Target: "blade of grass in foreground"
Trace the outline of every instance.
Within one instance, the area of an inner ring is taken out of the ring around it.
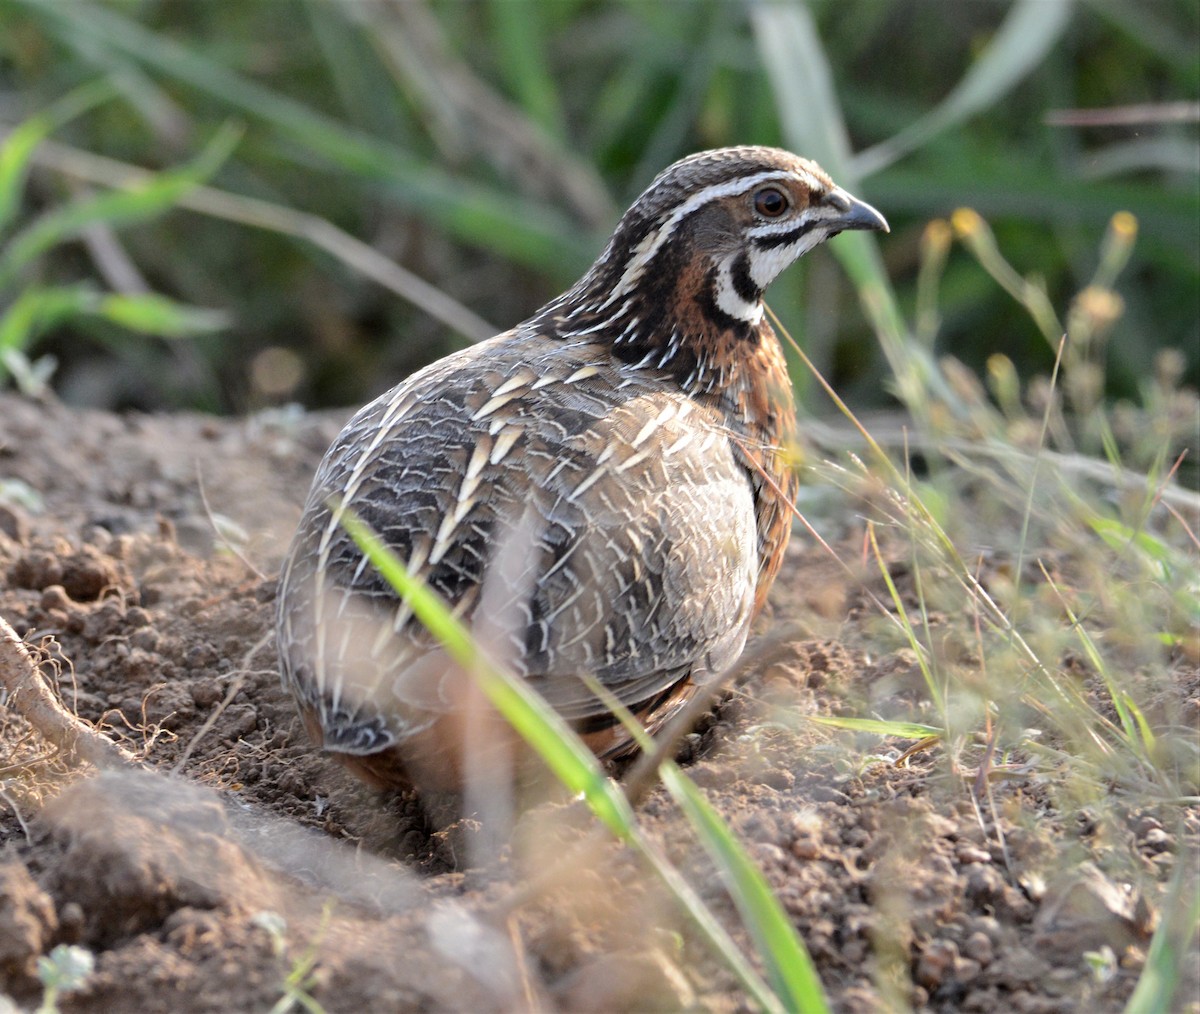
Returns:
[[[911,739],[941,738],[945,734],[943,729],[920,723],[847,717],[806,715],[807,721],[825,726],[898,738]]]
[[[346,509],[338,509],[338,519],[378,571],[412,609],[415,616],[446,649],[453,659],[476,678],[492,703],[543,758],[553,773],[573,792],[581,793],[598,817],[622,840],[629,840],[634,822],[633,814],[624,796],[604,774],[595,758],[556,712],[546,706],[526,684],[501,672],[501,666],[488,658],[467,629],[424,582],[410,575],[406,567],[360,519]]]
[[[691,823],[704,847],[718,867],[767,967],[772,985],[788,1010],[823,1014],[828,1010],[820,981],[808,952],[766,880],[720,815],[691,780],[671,760],[661,766],[660,773],[664,783]]]
[[[697,785],[671,759],[664,759],[658,767],[663,783],[684,813],[705,850],[716,866],[766,967],[773,987],[787,1009],[812,1014],[827,1014],[828,1008],[822,985],[805,945],[761,872],[717,810],[711,805]],[[591,675],[584,675],[584,683],[617,717],[644,753],[653,754],[656,744],[640,723],[612,692]]]
[[[1152,938],[1145,965],[1136,987],[1125,1008],[1125,1014],[1152,1014],[1173,1009],[1173,1001],[1180,984],[1182,966],[1192,952],[1200,918],[1200,885],[1194,872],[1197,867],[1196,854],[1178,856],[1175,874],[1167,894],[1168,902],[1163,907],[1163,917]]]
[[[568,788],[581,793],[592,810],[613,833],[639,851],[644,856],[757,1003],[770,1012],[787,1010],[752,968],[700,898],[675,867],[645,838],[623,793],[604,773],[597,759],[562,718],[531,689],[485,654],[464,624],[454,616],[435,592],[412,575],[371,529],[346,508],[337,508],[337,518],[367,557],[449,654],[475,677],[491,702],[526,740]],[[824,1007],[810,1006],[801,1008],[822,1014]]]

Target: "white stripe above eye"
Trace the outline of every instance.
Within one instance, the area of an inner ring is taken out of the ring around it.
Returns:
[[[679,223],[700,207],[715,200],[741,193],[767,182],[799,179],[812,189],[819,190],[824,189],[813,176],[801,170],[785,170],[773,169],[759,173],[740,177],[710,186],[693,194],[677,206],[659,228],[647,235],[633,252],[618,283],[597,310],[602,310],[635,289],[643,271],[673,234]]]

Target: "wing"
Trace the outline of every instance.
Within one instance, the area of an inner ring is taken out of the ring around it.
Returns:
[[[567,719],[582,719],[607,712],[578,676],[589,672],[629,706],[646,700],[683,678],[721,670],[742,650],[759,570],[753,487],[714,414],[676,392],[644,386],[631,398],[620,388],[621,376],[584,355],[565,356],[560,345],[543,359],[530,355],[502,370],[477,347],[421,373],[357,414],[332,448],[320,470],[283,578],[279,637],[291,683],[330,714],[340,713],[364,752],[391,744],[386,712],[413,726],[449,706],[440,676],[447,662],[405,606],[367,563],[333,518],[328,500],[338,498],[375,529],[398,556],[451,604],[493,651],[532,683]]]

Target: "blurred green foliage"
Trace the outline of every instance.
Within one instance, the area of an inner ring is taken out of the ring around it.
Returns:
[[[899,325],[885,358],[873,332],[886,330],[855,296],[870,281],[885,284],[896,322],[915,318],[922,237],[928,222],[969,205],[987,221],[1009,264],[1041,280],[1059,315],[1095,273],[1112,214],[1128,211],[1138,220],[1138,242],[1116,286],[1124,309],[1103,350],[1108,395],[1135,396],[1163,347],[1183,351],[1186,383],[1200,380],[1200,149],[1193,105],[1200,91],[1200,10],[1193,0],[981,3],[826,0],[776,4],[607,2],[279,0],[238,4],[175,0],[0,0],[0,129],[12,128],[82,84],[102,79],[117,97],[57,130],[24,194],[28,216],[60,203],[77,188],[119,184],[122,164],[157,170],[191,161],[230,119],[244,123],[245,137],[209,183],[216,191],[262,202],[240,221],[302,213],[332,222],[500,329],[515,323],[571,282],[595,255],[620,212],[658,170],[690,150],[735,143],[782,144],[823,159],[841,182],[884,211],[894,230],[876,249],[844,236],[785,275],[769,293],[772,306],[839,390],[857,405],[884,404],[902,362],[927,351]],[[184,342],[132,341],[102,316],[75,320],[41,337],[37,350],[58,356],[57,390],[68,399],[120,406],[246,410],[290,398],[315,405],[358,403],[464,341],[471,317],[457,331],[363,275],[302,225],[246,228],[214,214],[180,209],[120,232],[120,259],[155,293],[229,314],[228,329]],[[991,354],[1005,354],[1025,376],[1050,370],[1055,350],[1025,313],[962,246],[952,246],[940,281],[933,355],[953,354],[981,375]],[[39,261],[32,283],[62,285],[109,274],[96,244],[80,244]],[[1145,106],[1128,124],[1086,126],[1052,119],[1057,110]],[[830,253],[860,261],[844,275]],[[838,154],[843,119],[848,150]]]

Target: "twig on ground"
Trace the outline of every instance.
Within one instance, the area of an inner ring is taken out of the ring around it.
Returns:
[[[200,462],[197,458],[194,463],[195,467],[198,490],[206,516],[216,539],[220,540],[246,567],[252,574],[261,580],[265,579],[264,573],[228,538],[224,535],[208,499]]]
[[[792,626],[773,631],[758,639],[719,677],[700,686],[692,698],[678,711],[655,737],[655,749],[650,753],[641,755],[623,781],[626,796],[632,806],[636,806],[657,782],[658,770],[663,760],[674,757],[680,742],[694,727],[699,718],[712,707],[718,695],[733,685],[741,674],[767,662],[788,643],[803,632]]]
[[[134,755],[98,732],[94,727],[67,711],[43,678],[27,646],[4,618],[0,616],[0,687],[6,694],[9,707],[24,718],[49,742],[60,749],[65,756],[94,764],[99,767],[128,766],[140,763]]]

